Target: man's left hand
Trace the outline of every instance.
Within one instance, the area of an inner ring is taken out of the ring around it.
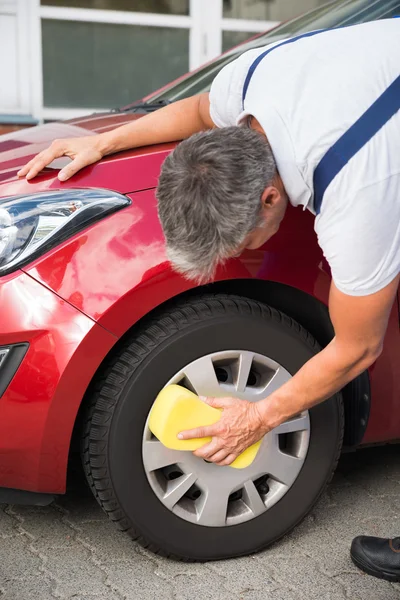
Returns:
[[[223,398],[203,398],[205,402],[215,408],[222,408],[223,412],[219,421],[212,425],[185,431],[178,435],[178,439],[189,439],[207,437],[212,437],[211,441],[194,452],[196,456],[217,464],[221,466],[229,465],[247,448],[261,439],[269,430],[265,424],[256,403],[229,397]]]

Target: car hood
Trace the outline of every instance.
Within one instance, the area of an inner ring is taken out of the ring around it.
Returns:
[[[29,191],[39,191],[43,189],[53,189],[62,186],[75,187],[79,179],[79,185],[112,188],[123,193],[147,189],[156,185],[160,167],[163,159],[173,145],[154,146],[117,154],[104,159],[99,163],[85,169],[63,185],[57,179],[57,172],[71,160],[66,157],[55,160],[36,178],[29,183],[16,177],[19,169],[40,152],[48,147],[54,139],[95,135],[105,132],[142,117],[143,115],[119,112],[115,113],[94,114],[86,117],[62,122],[54,122],[13,132],[0,136],[0,196],[22,193],[26,193],[27,185],[33,188]],[[127,171],[126,158],[140,159],[145,163],[138,168],[131,171],[131,177],[122,177],[122,171]]]

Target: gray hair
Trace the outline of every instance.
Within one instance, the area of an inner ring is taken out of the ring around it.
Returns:
[[[227,260],[241,245],[249,233],[261,224],[261,196],[276,174],[276,164],[270,147],[265,137],[256,131],[245,127],[225,127],[196,134],[180,143],[164,162],[157,190],[158,210],[166,241],[168,257],[176,270],[190,279],[203,282],[213,277],[217,266]]]

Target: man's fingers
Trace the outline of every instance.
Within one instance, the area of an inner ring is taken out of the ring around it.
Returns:
[[[43,169],[46,165],[46,163],[41,161],[39,162],[37,161],[34,165],[33,164],[26,175],[26,179],[29,180],[35,177],[39,172],[43,170]]]
[[[211,406],[215,408],[225,408],[232,405],[233,399],[228,397],[208,397],[200,396],[201,400]]]
[[[18,171],[17,176],[20,177],[24,177],[29,171],[33,162],[33,160],[31,160]]]
[[[60,181],[66,181],[79,170],[101,159],[103,155],[101,151],[97,148],[96,141],[91,137],[62,140],[54,140],[50,147],[40,153],[20,169],[17,175],[21,177],[26,176],[27,179],[32,179],[54,160],[63,156],[68,157],[73,161],[65,167],[59,172],[58,177]]]
[[[220,466],[228,466],[238,457],[234,454],[229,454],[225,459],[220,462],[216,463]]]
[[[41,171],[55,159],[63,155],[63,151],[57,151],[51,148],[38,155],[31,162],[29,170],[26,175],[26,178],[29,180],[36,176]]]
[[[195,451],[194,455],[200,458],[207,460],[211,460],[211,457],[215,455],[218,451],[223,451],[223,448],[221,448],[221,443],[217,440],[213,439],[212,441],[204,445],[200,448]]]
[[[58,177],[60,181],[65,181],[71,177],[80,170],[87,166],[91,165],[101,159],[101,155],[93,152],[82,152],[78,153],[72,162],[70,163],[59,172]]]
[[[66,181],[82,168],[86,166],[92,162],[85,156],[77,155],[77,157],[70,163],[59,172],[58,177],[59,181]]]
[[[177,437],[181,440],[207,437],[211,437],[218,434],[214,424],[209,426],[199,427],[191,430],[187,430],[179,433]]]
[[[60,157],[64,155],[65,151],[65,147],[63,143],[57,140],[55,140],[48,149],[41,152],[24,166],[18,173],[18,176],[25,176],[28,180],[34,177],[49,164],[55,159]]]
[[[17,174],[18,176],[22,177],[28,174],[32,168],[34,168],[38,161],[39,160],[41,160],[42,156],[43,155],[45,151],[42,151],[44,152],[38,154],[25,165]]]
[[[28,180],[33,178],[42,170],[54,160],[64,155],[63,150],[50,149],[40,154],[23,168],[20,172],[22,177],[26,172],[26,177]],[[95,161],[85,156],[78,155],[74,160],[60,171],[57,178],[61,181],[66,181],[81,169]]]
[[[218,450],[215,454],[209,455],[210,456],[206,459],[214,463],[220,464],[221,462],[225,460],[230,453],[230,450],[224,449],[220,449],[222,450]]]
[[[237,455],[230,452],[230,450],[224,448],[220,450],[220,444],[214,442],[214,441],[207,444],[195,452],[194,453],[197,457],[202,458],[219,466],[228,466],[236,459]]]

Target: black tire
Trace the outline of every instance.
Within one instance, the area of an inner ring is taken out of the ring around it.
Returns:
[[[319,350],[318,343],[298,323],[266,305],[240,297],[223,295],[206,295],[177,304],[162,312],[133,335],[111,360],[97,381],[87,407],[82,442],[82,454],[85,473],[95,496],[103,509],[118,527],[151,551],[181,560],[212,560],[244,555],[261,550],[285,534],[304,518],[318,499],[334,472],[341,450],[344,425],[343,408],[340,393],[310,410],[311,435],[308,453],[300,474],[284,497],[259,517],[237,525],[224,527],[202,527],[177,517],[160,502],[150,487],[142,464],[142,443],[144,426],[154,399],[166,382],[186,364],[206,354],[236,348],[253,351],[273,359],[293,374]]]

